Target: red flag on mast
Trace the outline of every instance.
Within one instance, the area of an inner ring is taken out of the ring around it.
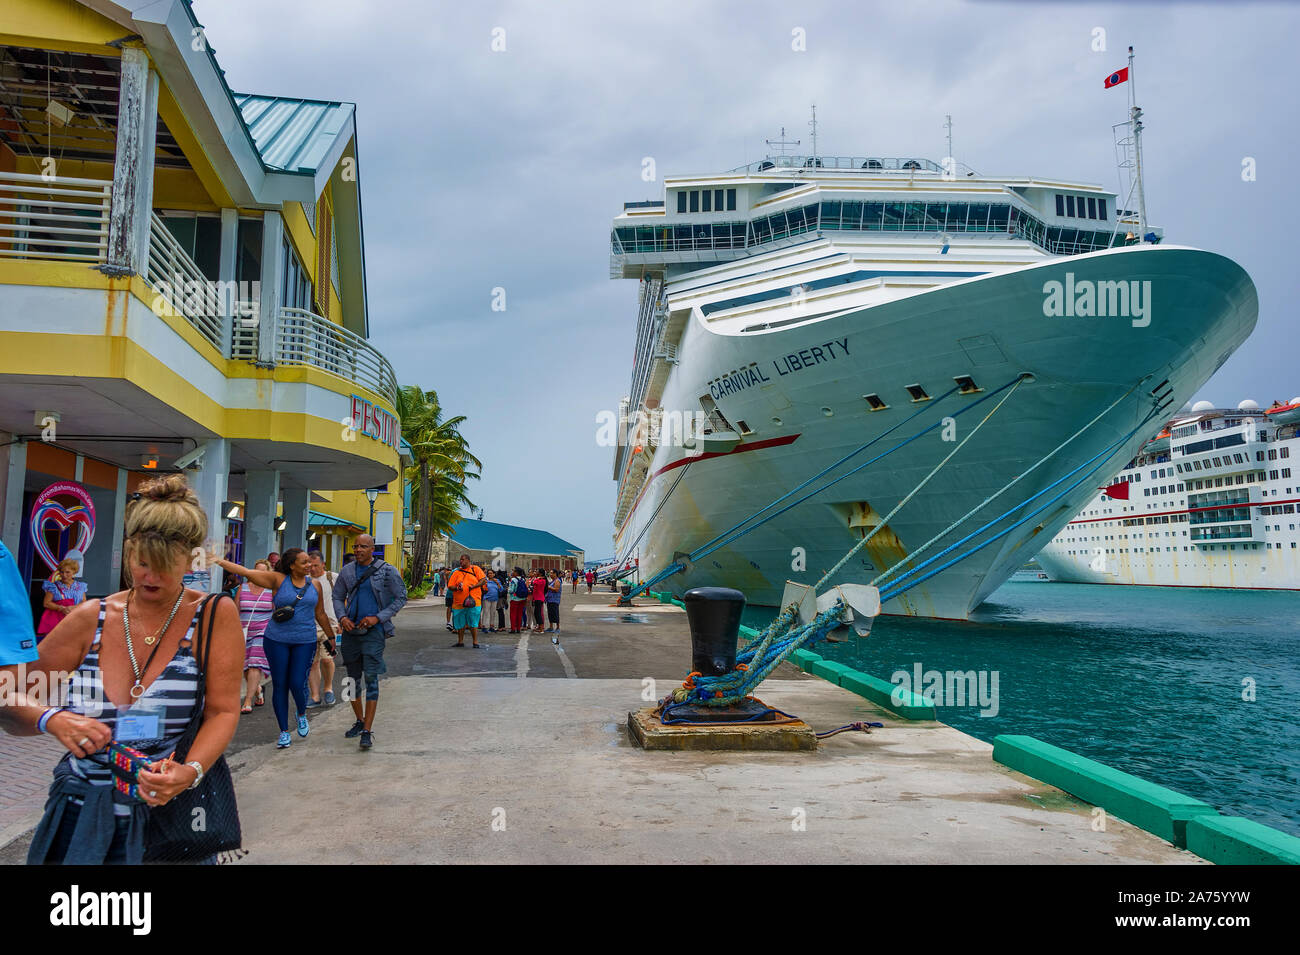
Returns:
[[[1128,81],[1129,77],[1129,69],[1126,67],[1109,75],[1104,82],[1104,88],[1108,89]]]

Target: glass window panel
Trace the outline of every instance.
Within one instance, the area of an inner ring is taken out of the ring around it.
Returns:
[[[238,224],[237,240],[238,250],[236,273],[237,282],[261,280],[261,257],[263,226],[261,219],[250,219],[240,218]],[[620,234],[626,230],[619,229]]]
[[[968,203],[950,202],[948,205],[946,228],[950,231],[965,231],[968,212]]]
[[[1098,198],[1098,206],[1099,218],[1103,220],[1108,219],[1107,208],[1107,200],[1103,198]]]
[[[703,190],[702,195],[702,212],[712,212],[712,190]]]
[[[969,207],[966,231],[971,232],[983,232],[987,230],[987,223],[990,206],[986,203],[971,203]]]
[[[1065,199],[1066,205],[1066,217],[1075,217],[1075,198],[1071,195],[1067,195]]]
[[[691,241],[692,231],[690,226],[675,226],[672,243],[675,250],[686,250],[691,248]]]
[[[726,190],[727,194],[727,211],[735,211],[737,207],[737,190],[733,188]]]
[[[689,209],[690,212],[694,213],[699,211],[699,190],[690,190]]]
[[[1009,206],[1005,204],[993,204],[990,208],[988,227],[989,231],[994,231],[1003,232],[1007,230],[1009,214]]]
[[[687,194],[685,190],[677,191],[677,213],[687,213]]]
[[[787,210],[788,233],[792,235],[804,231],[805,227],[804,210],[801,208]]]
[[[945,227],[948,202],[933,202],[926,205],[926,231],[943,231]]]
[[[905,216],[905,203],[884,203],[883,216],[883,228],[887,231],[898,231],[902,229]]]
[[[828,201],[821,204],[821,228],[828,230],[836,230],[840,228],[840,219],[844,203],[840,201]]]
[[[1064,198],[1062,194],[1056,194],[1055,199],[1056,215],[1063,217],[1065,214]]]
[[[904,217],[903,228],[908,231],[919,231],[923,229],[925,213],[925,203],[917,202],[904,203]]]
[[[721,188],[714,190],[714,207],[715,211],[723,211],[724,207],[724,192]]]
[[[1097,201],[1095,197],[1088,197],[1087,201],[1088,205],[1088,218],[1093,219],[1097,219]]]
[[[843,229],[858,230],[862,228],[862,222],[864,214],[864,203],[857,201],[844,201],[842,205],[842,212],[841,223]]]
[[[804,208],[805,218],[808,230],[817,230],[819,223],[819,206],[815,203]]]

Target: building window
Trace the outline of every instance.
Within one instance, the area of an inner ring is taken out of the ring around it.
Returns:
[[[733,188],[726,190],[727,198],[727,211],[735,211],[737,207],[737,190]]]
[[[1097,202],[1095,197],[1090,197],[1087,199],[1088,207],[1088,218],[1093,219],[1097,219]]]
[[[1107,203],[1104,198],[1100,198],[1097,200],[1098,204],[1098,218],[1104,220],[1108,219],[1107,210]]]
[[[722,189],[714,190],[714,207],[715,211],[723,211],[724,207],[724,193]]]
[[[1065,216],[1064,198],[1062,194],[1056,194],[1055,197],[1056,214],[1059,218]]]
[[[1075,217],[1075,199],[1073,195],[1068,195],[1065,197],[1066,201],[1066,213],[1067,217]]]
[[[683,214],[687,212],[687,204],[688,198],[686,190],[682,190],[677,193],[677,211],[679,214]]]
[[[692,190],[689,195],[690,195],[689,204],[690,208],[690,212],[694,213],[699,211],[699,192],[696,190]]]
[[[712,212],[712,190],[703,190],[702,195],[702,206],[700,211],[705,212]]]

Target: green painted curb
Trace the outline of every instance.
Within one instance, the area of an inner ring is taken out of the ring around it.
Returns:
[[[832,660],[822,658],[812,662],[806,671],[839,686],[842,674],[852,674],[856,672],[851,668]]]
[[[863,672],[846,668],[840,675],[839,685],[906,719],[920,721],[937,719],[934,706],[923,697],[911,691],[902,691],[897,685]]]
[[[1181,848],[1187,848],[1187,826],[1190,819],[1217,815],[1217,810],[1208,804],[1034,738],[1021,735],[1001,735],[994,738],[994,761],[1061,789],[1168,841]]]
[[[820,655],[804,650],[794,650],[787,658],[788,662],[803,669],[806,672],[810,672],[811,665],[823,659]]]
[[[1186,827],[1187,850],[1211,862],[1224,865],[1300,864],[1300,838],[1245,818],[1217,816],[1200,816],[1188,821]]]

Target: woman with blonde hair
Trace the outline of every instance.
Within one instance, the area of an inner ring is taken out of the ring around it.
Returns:
[[[240,672],[244,653],[238,619],[233,603],[183,586],[195,550],[204,544],[208,528],[206,516],[180,474],[144,482],[126,510],[124,562],[131,589],[77,605],[40,645],[40,660],[31,668],[48,674],[73,673],[62,705],[52,705],[26,694],[0,703],[0,717],[19,735],[52,734],[68,750],[56,765],[45,813],[31,841],[29,864],[140,863],[162,848],[153,837],[183,833],[195,861],[206,861],[238,842],[237,815],[231,831],[210,817],[205,831],[195,830],[164,808],[181,793],[198,786],[210,772],[204,799],[220,784],[232,814],[234,795],[222,756],[238,724]],[[98,754],[112,743],[112,759]],[[138,765],[135,754],[149,761]]]
[[[71,611],[86,598],[87,588],[84,582],[75,579],[80,566],[77,560],[65,557],[59,564],[52,579],[43,583],[44,598],[43,603],[43,613],[36,629],[38,643],[61,622]]]

